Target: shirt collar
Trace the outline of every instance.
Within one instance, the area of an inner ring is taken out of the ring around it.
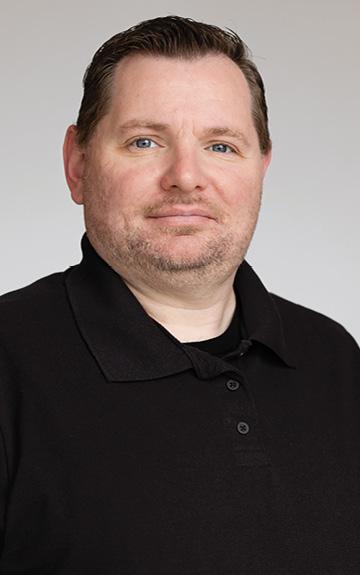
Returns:
[[[184,371],[194,367],[201,377],[206,354],[198,350],[191,350],[180,342],[154,320],[148,316],[138,301],[117,273],[97,255],[85,234],[82,240],[83,259],[80,264],[69,269],[65,281],[69,299],[79,331],[106,378],[110,381],[130,381],[155,379]],[[235,288],[241,300],[241,306],[248,339],[268,347],[286,364],[291,365],[291,360],[287,351],[280,318],[275,303],[250,266],[244,261],[238,270],[235,281]],[[225,371],[220,365],[218,360],[218,371]],[[215,365],[210,369],[206,373],[214,372]]]
[[[290,367],[295,367],[295,359],[291,353],[287,344],[281,316],[277,306],[273,295],[268,292],[255,272],[248,262],[244,261],[240,266],[235,278],[235,290],[241,302],[242,321],[247,335],[247,339],[253,342],[257,342],[269,348],[286,364]]]

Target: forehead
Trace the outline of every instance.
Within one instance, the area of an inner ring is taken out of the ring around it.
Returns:
[[[199,116],[226,112],[230,114],[243,111],[243,114],[249,114],[251,109],[251,96],[247,82],[241,69],[230,59],[223,55],[211,54],[190,59],[143,55],[130,55],[121,60],[115,70],[110,92],[110,113],[123,114],[139,113],[151,111],[156,111],[160,114],[175,114],[181,111],[195,114]]]

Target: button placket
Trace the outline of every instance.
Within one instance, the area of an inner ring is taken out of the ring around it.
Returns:
[[[253,440],[256,442],[256,431],[254,428],[254,422],[256,417],[252,403],[247,390],[243,382],[241,373],[234,373],[233,376],[226,380],[225,383],[227,390],[234,392],[237,391],[235,395],[228,393],[224,399],[224,420],[225,427],[234,439],[235,445],[239,442],[246,441],[246,444],[252,444]],[[245,439],[240,440],[240,436]]]
[[[223,422],[225,434],[233,452],[234,462],[241,467],[246,466],[261,466],[270,464],[260,436],[257,422],[258,418],[254,401],[252,397],[246,377],[242,370],[238,369],[234,369],[229,373],[224,375],[223,384],[223,392],[221,397]]]

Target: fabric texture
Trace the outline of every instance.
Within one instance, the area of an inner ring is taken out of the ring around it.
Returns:
[[[340,325],[317,313],[268,293],[247,262],[240,265],[235,282],[243,333],[239,344],[222,358],[190,344],[182,344],[147,314],[120,278],[96,253],[85,236],[82,241],[84,256],[80,264],[0,298],[0,574],[179,575],[359,574],[360,570],[360,392],[360,353],[357,344]]]

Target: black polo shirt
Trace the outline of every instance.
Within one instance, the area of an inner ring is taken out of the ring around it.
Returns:
[[[243,333],[237,346],[216,356],[197,345],[182,344],[147,315],[117,274],[100,259],[85,237],[83,241],[84,258],[81,264],[0,298],[0,492],[1,574],[178,575],[360,574],[360,434],[360,349],[341,326],[321,315],[268,293],[246,261],[239,268],[235,282]]]

